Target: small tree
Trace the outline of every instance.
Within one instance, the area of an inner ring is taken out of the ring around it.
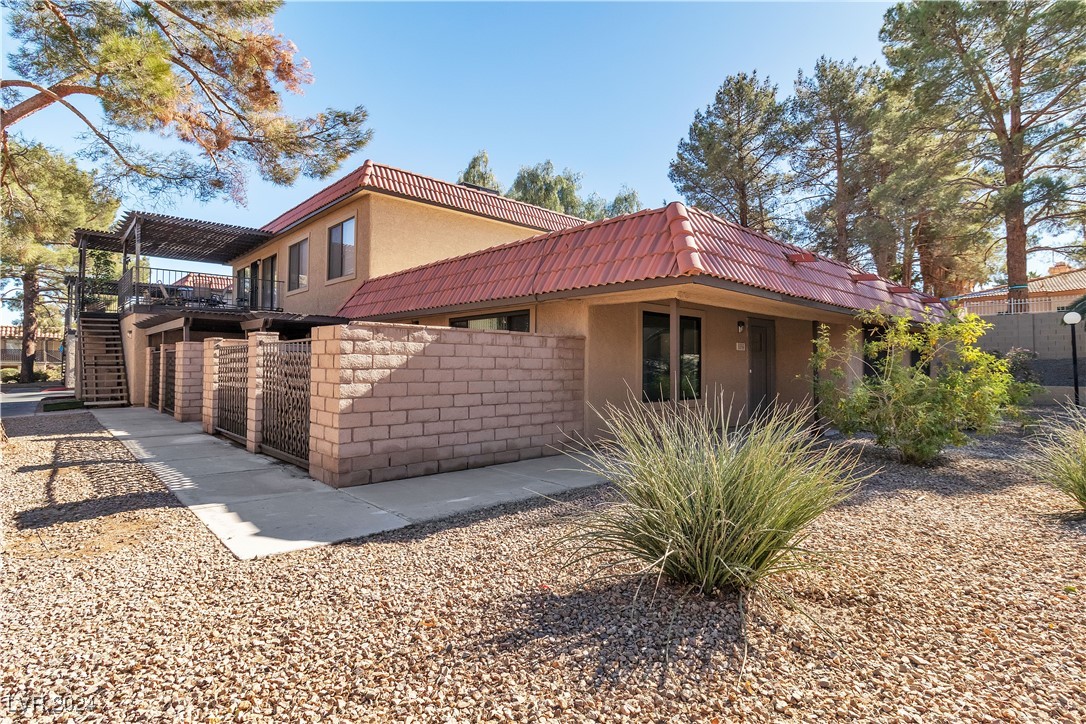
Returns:
[[[468,165],[458,178],[458,183],[466,183],[500,192],[501,185],[489,164],[489,156],[485,149],[480,151],[470,160]]]
[[[558,174],[551,160],[532,166],[522,166],[505,195],[510,198],[589,220],[608,218],[640,210],[642,206],[637,193],[624,185],[611,203],[596,194],[581,197],[581,174],[567,169]]]
[[[857,320],[863,325],[853,328],[842,347],[831,345],[828,326],[821,326],[811,362],[819,412],[847,436],[862,431],[873,433],[878,443],[898,450],[904,463],[929,464],[948,446],[967,443],[966,431],[989,432],[1005,413],[1018,411],[1016,406],[1027,400],[1033,386],[1014,381],[1008,362],[975,346],[990,325],[971,314],[917,322],[905,317],[893,317],[877,311],[860,313]],[[863,349],[863,371],[857,369],[856,349]]]

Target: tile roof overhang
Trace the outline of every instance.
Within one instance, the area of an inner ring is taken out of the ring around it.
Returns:
[[[445,207],[502,221],[538,231],[555,231],[583,224],[584,220],[478,189],[444,181],[367,160],[363,165],[263,226],[261,230],[274,234],[283,232],[355,193],[366,190]]]
[[[135,247],[134,235],[138,225],[140,241],[140,253],[144,256],[223,264],[261,245],[272,236],[268,231],[201,220],[177,217],[140,211],[130,211],[110,231],[76,229],[73,245],[85,244],[86,248],[120,253],[125,250],[132,254]]]
[[[346,318],[382,319],[523,301],[621,291],[633,287],[690,283],[714,286],[842,313],[874,309],[918,319],[927,313],[941,315],[946,309],[939,301],[881,278],[853,277],[859,272],[851,266],[816,255],[814,261],[796,261],[800,248],[731,223],[700,210],[673,203],[664,208],[639,212],[543,235],[364,281],[337,313]]]

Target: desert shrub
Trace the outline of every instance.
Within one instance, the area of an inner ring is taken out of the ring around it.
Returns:
[[[1031,384],[1039,384],[1041,379],[1034,368],[1033,362],[1038,359],[1038,353],[1025,348],[1013,347],[1008,350],[1005,357],[1008,362],[1008,370],[1016,382]]]
[[[1080,407],[1068,405],[1064,409],[1064,419],[1053,420],[1050,425],[1033,443],[1033,447],[1039,458],[1037,471],[1040,478],[1075,499],[1081,508],[1086,512],[1086,412]]]
[[[1004,415],[1018,415],[1018,406],[1028,400],[1034,385],[1013,379],[1008,361],[978,348],[976,343],[990,326],[975,315],[918,321],[866,311],[858,316],[859,323],[880,331],[865,340],[859,327],[854,329],[841,347],[835,348],[830,341],[828,326],[821,327],[811,361],[819,412],[848,436],[864,430],[874,434],[878,443],[896,449],[904,462],[919,464],[932,462],[947,446],[965,444],[968,430],[988,433]],[[856,349],[862,349],[866,361],[864,371],[857,369]]]
[[[60,367],[56,365],[49,365],[44,369],[35,369],[32,375],[31,382],[44,382],[48,381],[61,380],[63,376]],[[6,383],[19,381],[20,373],[20,368],[11,367],[0,370],[0,381]]]
[[[762,414],[742,426],[730,427],[730,414],[721,400],[714,403],[644,405],[634,401],[623,407],[609,404],[601,413],[606,433],[589,445],[591,454],[583,460],[594,472],[612,481],[617,491],[618,502],[594,510],[567,540],[573,544],[573,560],[604,558],[602,571],[610,572],[631,562],[707,594],[726,589],[749,590],[774,573],[809,566],[809,559],[798,554],[807,526],[827,509],[845,498],[859,479],[855,473],[856,457],[836,448],[822,449],[807,427],[808,414],[780,409]]]

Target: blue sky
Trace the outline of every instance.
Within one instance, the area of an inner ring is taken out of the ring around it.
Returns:
[[[330,106],[366,105],[375,134],[369,146],[345,163],[333,179],[370,159],[452,181],[476,151],[485,147],[501,182],[510,183],[519,166],[547,160],[582,173],[584,191],[612,197],[624,183],[637,191],[647,207],[679,198],[667,177],[668,165],[697,108],[707,104],[726,75],[755,69],[773,79],[787,95],[800,68],[809,71],[820,54],[871,62],[882,57],[878,33],[888,3],[510,3],[425,3],[289,2],[275,17],[276,30],[295,42],[316,79],[303,96],[286,98],[289,111],[305,115]],[[251,179],[247,209],[226,200],[203,204],[188,199],[162,200],[126,197],[124,208],[150,208],[167,213],[258,227],[331,181],[301,179],[289,189]],[[79,122],[61,108],[49,108],[19,126],[21,134],[72,153],[78,150]],[[194,268],[191,263],[162,261],[166,268]],[[93,114],[93,102],[82,106]]]
[[[303,96],[286,98],[289,111],[302,114],[333,106],[366,105],[375,134],[372,142],[340,169],[343,174],[367,158],[452,181],[476,151],[486,147],[500,180],[508,185],[520,165],[547,160],[582,173],[584,190],[612,197],[624,183],[637,190],[646,206],[678,198],[667,176],[668,164],[696,109],[708,103],[726,74],[756,69],[774,79],[786,94],[799,68],[809,69],[820,53],[871,61],[881,56],[877,35],[887,4],[845,3],[688,4],[550,3],[415,3],[289,2],[275,17],[276,30],[295,42],[311,64],[315,80]],[[202,204],[184,198],[156,204],[162,211],[257,227],[329,182],[301,178],[291,189],[252,180],[247,209],[226,201]],[[50,108],[19,126],[20,133],[70,152],[78,150],[79,123],[61,108]],[[150,206],[153,199],[125,198],[125,208]]]

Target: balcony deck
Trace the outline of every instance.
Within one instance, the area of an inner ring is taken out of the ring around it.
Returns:
[[[261,311],[282,312],[281,301],[285,292],[284,282],[276,280],[252,280],[248,278],[178,270],[157,269],[141,265],[129,267],[118,280],[84,279],[82,297],[79,307],[81,313],[113,313],[123,316],[135,312],[152,312],[187,310],[206,310],[246,312]]]

